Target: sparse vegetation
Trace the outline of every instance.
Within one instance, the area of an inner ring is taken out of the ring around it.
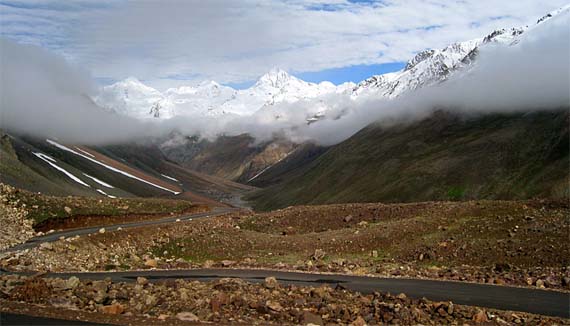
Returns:
[[[188,201],[184,200],[161,199],[151,198],[119,198],[115,199],[105,198],[104,199],[91,197],[61,197],[49,196],[30,192],[3,185],[3,195],[11,206],[22,208],[28,212],[27,217],[33,220],[35,228],[46,223],[76,217],[90,217],[142,215],[158,215],[179,214],[200,208]]]

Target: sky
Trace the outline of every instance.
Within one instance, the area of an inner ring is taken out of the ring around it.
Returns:
[[[416,53],[427,48],[440,48],[455,42],[481,37],[498,28],[516,27],[531,24],[548,12],[566,4],[566,0],[464,0],[460,1],[438,0],[408,0],[404,1],[382,0],[288,0],[232,1],[211,0],[169,1],[79,0],[71,1],[29,0],[0,0],[0,36],[18,43],[37,45],[63,57],[72,64],[87,72],[100,84],[107,84],[132,76],[159,90],[211,80],[239,88],[248,87],[261,75],[274,67],[279,67],[307,81],[318,82],[325,80],[338,84],[348,81],[357,82],[372,75],[398,70]]]
[[[296,142],[311,140],[324,145],[332,145],[344,140],[371,123],[385,124],[410,122],[427,117],[435,110],[445,110],[451,113],[477,115],[492,112],[531,112],[554,109],[567,114],[570,101],[570,11],[570,6],[561,13],[528,29],[513,43],[489,43],[479,47],[473,63],[452,73],[444,82],[422,87],[390,100],[376,92],[366,92],[355,98],[345,93],[329,93],[316,98],[303,99],[293,103],[281,102],[246,116],[227,114],[219,116],[208,116],[200,112],[191,111],[171,119],[150,119],[140,120],[101,109],[87,96],[95,86],[90,76],[80,66],[71,64],[63,57],[50,50],[32,45],[24,45],[0,37],[0,87],[0,129],[15,133],[55,139],[65,142],[79,144],[107,144],[146,140],[176,142],[173,131],[182,136],[198,135],[213,139],[221,134],[232,136],[247,133],[259,140],[270,140],[275,135],[282,135]],[[317,123],[307,124],[307,119],[325,108],[324,115]]]

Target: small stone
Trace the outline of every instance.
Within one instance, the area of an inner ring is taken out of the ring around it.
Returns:
[[[378,252],[377,250],[373,250],[371,255],[372,255],[373,258],[378,258]]]
[[[264,281],[264,285],[266,288],[271,289],[278,288],[279,286],[279,284],[275,277],[266,277]]]
[[[399,299],[404,300],[408,297],[403,293],[400,293],[397,297]]]
[[[316,249],[312,257],[315,260],[320,260],[324,258],[326,254],[324,250],[320,249]]]
[[[144,264],[145,266],[153,268],[156,268],[157,266],[158,265],[156,260],[154,259],[147,259]]]
[[[488,322],[488,320],[487,316],[485,312],[481,310],[479,310],[474,316],[473,314],[472,320],[476,323],[483,323]]]
[[[70,207],[66,206],[65,205],[64,210],[67,214],[71,214],[72,210]]]
[[[565,286],[569,286],[570,284],[570,277],[563,277],[562,280],[562,285]]]
[[[43,243],[40,244],[40,249],[43,250],[51,250],[49,251],[53,250],[53,245],[51,243],[47,242]]]
[[[178,319],[184,321],[195,322],[199,321],[199,318],[194,314],[190,312],[181,312],[176,315],[177,320]]]
[[[163,321],[167,319],[169,316],[168,314],[160,314],[158,317],[159,320],[163,320]]]
[[[148,284],[149,283],[148,279],[147,279],[143,277],[137,277],[137,284],[142,285],[143,285],[143,286]]]
[[[301,324],[304,325],[320,325],[320,326],[324,325],[323,321],[321,317],[321,316],[315,314],[308,311],[304,311],[301,317]]]
[[[545,284],[543,280],[540,279],[536,281],[536,287],[540,288],[544,288],[545,287],[544,284]]]
[[[350,324],[352,326],[364,326],[366,325],[366,321],[360,316],[358,316],[357,319]]]
[[[347,223],[351,221],[353,219],[352,215],[348,215],[344,217],[343,221]]]
[[[107,314],[111,314],[116,315],[121,314],[124,312],[124,308],[121,304],[117,303],[114,304],[106,306],[102,306],[100,309],[100,311]]]
[[[268,301],[267,300],[266,305],[269,309],[274,311],[279,312],[283,310],[283,308],[279,302],[273,301]]]
[[[66,281],[65,285],[67,289],[75,289],[79,286],[81,282],[80,281],[78,277],[73,276],[66,280]]]
[[[223,260],[219,263],[221,263],[222,267],[229,267],[235,264],[237,262],[230,260]]]
[[[101,234],[104,234],[106,230],[104,229],[106,228],[100,228],[98,232]]]

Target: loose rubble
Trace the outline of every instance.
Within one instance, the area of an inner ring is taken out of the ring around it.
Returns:
[[[10,186],[0,183],[0,251],[24,242],[35,236],[35,232],[32,226],[34,222],[27,218],[28,212],[25,207],[21,207],[18,203],[14,203],[9,200],[13,193],[18,191],[18,190]]]
[[[460,305],[449,302],[435,302],[425,299],[411,299],[402,294],[377,293],[365,295],[338,287],[305,287],[278,284],[274,279],[266,279],[264,284],[251,284],[238,279],[222,279],[210,282],[171,280],[160,283],[151,283],[141,278],[132,283],[115,283],[109,279],[100,281],[31,277],[7,275],[0,277],[0,303],[15,301],[61,308],[62,315],[71,310],[75,310],[125,316],[146,316],[150,325],[153,319],[174,323],[178,321],[219,323],[269,324],[284,325],[294,324],[309,325],[341,324],[349,325],[408,324],[475,324],[490,323],[499,325],[516,323],[521,324],[547,324],[570,325],[570,320],[529,314],[490,310]]]

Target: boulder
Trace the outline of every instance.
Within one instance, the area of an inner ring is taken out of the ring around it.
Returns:
[[[121,304],[117,303],[114,303],[114,304],[106,306],[102,306],[100,309],[101,312],[108,314],[118,315],[123,313],[125,309],[124,308]]]
[[[199,318],[194,314],[190,312],[179,312],[181,313],[176,314],[176,318],[182,321],[196,322],[199,321]]]
[[[324,325],[322,318],[320,316],[308,311],[304,311],[302,314],[300,322],[303,325],[317,325],[321,326]]]
[[[275,277],[266,277],[263,284],[266,288],[271,289],[278,288],[279,286],[279,284]]]

